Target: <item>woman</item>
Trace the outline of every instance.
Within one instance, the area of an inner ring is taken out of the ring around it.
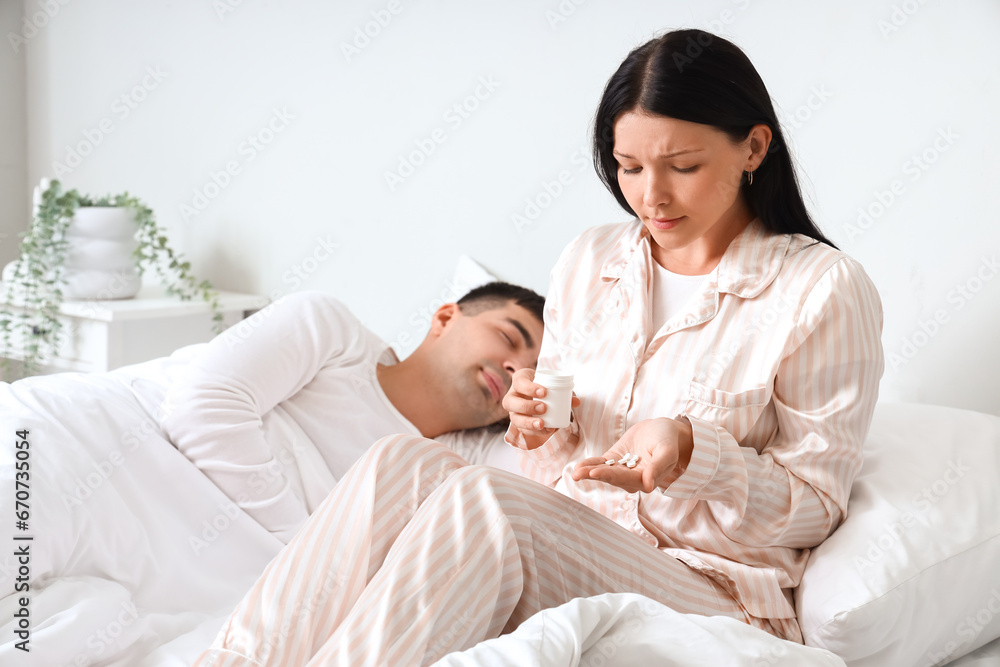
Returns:
[[[524,472],[543,484],[465,462],[436,443],[408,435],[383,439],[343,480],[238,607],[202,664],[422,664],[513,628],[533,613],[577,597],[609,592],[640,592],[684,613],[731,616],[789,640],[802,641],[791,600],[811,547],[821,543],[842,521],[883,372],[880,298],[861,266],[835,249],[814,226],[805,209],[768,93],[747,57],[731,43],[699,30],[671,32],[632,51],[610,80],[599,106],[594,135],[595,160],[604,182],[635,221],[589,229],[566,249],[552,272],[539,367],[574,371],[578,396],[569,428],[542,429],[543,391],[528,368],[517,372],[502,403],[512,416],[507,440],[522,450]],[[640,457],[635,467],[606,463],[630,452]]]

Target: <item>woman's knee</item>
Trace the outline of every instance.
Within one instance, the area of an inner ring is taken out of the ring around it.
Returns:
[[[447,485],[459,491],[464,495],[471,491],[475,491],[495,497],[501,506],[507,506],[512,500],[516,501],[522,498],[523,492],[522,486],[526,483],[531,484],[530,480],[501,469],[483,465],[467,465],[453,472],[447,479]]]

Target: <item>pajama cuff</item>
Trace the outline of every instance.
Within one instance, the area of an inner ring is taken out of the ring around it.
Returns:
[[[690,460],[684,472],[668,487],[661,489],[662,493],[673,498],[688,499],[696,497],[699,492],[715,478],[719,467],[721,458],[721,446],[718,431],[714,424],[682,413],[678,418],[685,417],[692,425],[693,447]]]
[[[505,439],[506,443],[521,450],[521,454],[531,461],[535,465],[542,466],[565,463],[574,450],[578,440],[576,436],[579,430],[578,424],[572,416],[570,426],[555,431],[541,446],[531,450],[525,449],[525,438],[515,426],[509,424]]]

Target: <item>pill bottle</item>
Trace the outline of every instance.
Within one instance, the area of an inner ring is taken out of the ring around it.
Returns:
[[[542,416],[545,428],[561,428],[569,426],[570,421],[573,381],[573,375],[565,372],[541,370],[535,372],[534,379],[535,383],[546,387],[547,391],[545,398],[536,399],[548,406]]]

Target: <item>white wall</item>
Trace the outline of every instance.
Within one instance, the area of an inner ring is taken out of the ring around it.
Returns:
[[[4,39],[4,44],[0,48],[0,267],[17,256],[18,240],[17,234],[27,226],[30,201],[27,184],[27,159],[24,49],[21,44]],[[0,35],[17,34],[23,29],[21,3],[0,0]]]
[[[451,295],[448,282],[458,256],[466,252],[500,277],[545,291],[548,271],[564,244],[587,226],[625,218],[586,162],[589,127],[603,84],[630,48],[667,29],[691,26],[712,29],[738,42],[753,60],[783,113],[811,207],[828,235],[865,265],[881,291],[886,311],[884,345],[890,356],[882,388],[883,399],[925,401],[1000,413],[1000,357],[990,346],[1000,325],[1000,282],[992,261],[1000,249],[1000,206],[994,185],[1000,134],[995,124],[1000,97],[1000,4],[993,0],[847,0],[836,3],[744,0],[603,2],[596,0],[473,2],[454,0],[381,0],[340,4],[315,0],[90,0],[48,0],[60,9],[27,44],[28,173],[32,184],[67,162],[70,147],[92,148],[62,179],[90,193],[127,190],[150,203],[197,271],[225,289],[274,293],[309,288],[337,293],[375,331],[407,352],[423,333],[424,313]],[[404,182],[390,188],[384,175],[433,138],[443,139]],[[514,223],[532,198],[548,204],[528,225]],[[544,188],[563,172],[569,184],[550,201]],[[367,29],[374,34],[349,57],[343,50]],[[247,141],[254,134],[270,142],[257,151]],[[39,12],[42,2],[25,1],[25,15]],[[858,208],[873,210],[872,220],[858,223]],[[220,177],[228,163],[238,174]],[[463,118],[452,107],[469,106]]]

